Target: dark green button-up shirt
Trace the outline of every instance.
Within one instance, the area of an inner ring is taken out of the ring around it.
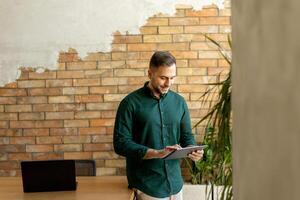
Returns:
[[[150,89],[148,88],[146,83],[143,88],[138,89],[127,96],[120,103],[117,113],[114,132],[114,148],[116,153],[126,157],[126,162],[127,176],[129,187],[135,188],[153,197],[162,198],[178,193],[182,189],[183,182],[181,174],[180,164],[178,159],[172,160],[155,159],[143,160],[148,148],[159,150],[171,145],[179,144],[183,147],[190,145],[194,145],[195,141],[191,131],[191,126],[189,112],[184,98],[174,92],[170,91],[159,99],[155,98]]]

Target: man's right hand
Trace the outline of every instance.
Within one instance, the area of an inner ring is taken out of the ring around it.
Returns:
[[[159,150],[152,149],[148,149],[148,150],[145,155],[143,159],[148,159],[163,158],[169,154],[170,153],[178,149],[181,149],[182,147],[180,145],[176,144],[171,146],[167,146],[163,149]]]

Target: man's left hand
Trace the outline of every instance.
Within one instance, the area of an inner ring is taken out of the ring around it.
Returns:
[[[198,150],[196,151],[195,151],[188,155],[188,157],[194,161],[198,161],[202,159],[204,152],[203,150]]]

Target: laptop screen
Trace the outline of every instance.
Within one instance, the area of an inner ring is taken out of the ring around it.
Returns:
[[[55,191],[76,190],[75,162],[74,160],[47,160],[43,161],[21,161],[21,167],[23,186],[23,192],[34,192]]]

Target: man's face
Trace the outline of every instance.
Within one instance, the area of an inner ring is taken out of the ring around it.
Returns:
[[[149,86],[153,89],[154,95],[159,95],[167,93],[174,81],[174,79],[176,76],[176,65],[174,64],[170,66],[163,66],[159,67],[156,69],[150,68],[148,71],[148,75],[150,79],[149,85],[150,83],[151,85]]]

